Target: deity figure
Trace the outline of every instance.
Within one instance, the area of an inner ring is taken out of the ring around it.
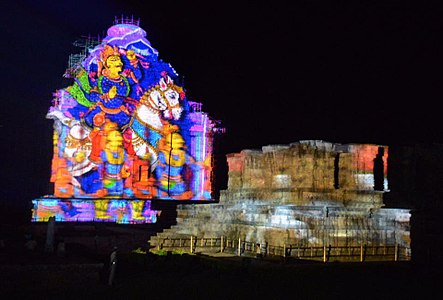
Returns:
[[[47,118],[54,120],[54,152],[50,182],[54,183],[56,197],[65,198],[92,198],[100,201],[96,203],[96,219],[112,218],[111,207],[122,217],[128,210],[124,203],[129,199],[208,199],[205,190],[210,190],[208,172],[202,172],[203,160],[211,146],[210,123],[204,122],[200,113],[189,106],[184,89],[179,83],[178,75],[170,64],[158,59],[158,53],[145,38],[146,33],[137,26],[129,24],[117,24],[108,29],[108,35],[97,45],[88,49],[88,55],[82,61],[70,60],[70,65],[65,75],[74,80],[73,84],[56,92]],[[142,200],[130,207],[134,212],[133,218],[140,221],[147,218]],[[210,141],[194,148],[193,143],[200,140],[193,132]],[[112,204],[108,200],[122,197],[125,201]],[[61,208],[70,209],[69,202]]]
[[[105,149],[107,142],[107,136],[110,132],[118,129],[116,123],[112,122],[108,119],[105,119],[104,113],[98,113],[94,118],[94,129],[89,133],[89,137],[92,142],[92,147],[91,152],[89,156],[89,160],[97,164],[101,163],[101,152]]]
[[[123,194],[124,184],[123,180],[122,171],[124,164],[127,159],[127,155],[125,150],[123,146],[123,139],[121,134],[118,130],[114,130],[109,132],[107,136],[107,143],[105,149],[101,153],[102,166],[103,178],[103,184],[106,190],[106,194],[112,196],[120,196]],[[125,177],[129,175],[124,172]]]
[[[170,198],[182,200],[191,199],[193,195],[192,191],[189,190],[184,180],[185,176],[189,176],[188,172],[193,172],[198,166],[192,156],[187,153],[184,139],[179,132],[170,132],[160,141],[160,149],[158,157],[158,164],[155,170],[156,178],[158,182],[157,186],[159,190],[158,196],[161,198]]]
[[[60,159],[58,162],[58,168],[56,171],[54,185],[54,194],[56,197],[67,198],[72,197],[74,194],[73,178],[71,174],[67,169],[67,163],[65,159]]]
[[[132,86],[138,83],[137,76],[140,77],[141,72],[136,72],[136,68],[131,67],[123,72],[123,63],[118,48],[104,45],[104,49],[100,54],[100,60],[98,66],[98,80],[92,82],[92,86],[89,92],[84,91],[84,95],[92,104],[86,112],[82,114],[84,123],[90,128],[94,128],[94,118],[97,114],[104,113],[105,117],[118,125],[119,130],[124,129],[128,124],[131,118],[133,108],[137,101],[128,98]]]
[[[105,220],[110,219],[109,210],[109,204],[110,200],[108,199],[101,199],[93,202],[94,204],[95,219],[101,220]]]

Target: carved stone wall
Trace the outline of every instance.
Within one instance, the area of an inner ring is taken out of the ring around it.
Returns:
[[[239,153],[229,154],[227,158],[229,169],[228,178],[228,189],[221,192],[220,201],[235,201],[240,199],[277,200],[281,203],[303,205],[313,205],[317,202],[332,202],[336,205],[352,206],[357,204],[373,207],[382,207],[384,189],[379,192],[374,191],[376,174],[374,174],[374,164],[381,147],[383,151],[382,162],[386,161],[388,148],[375,145],[346,145],[336,144],[320,141],[303,141],[287,145],[273,145],[263,147],[261,151],[255,150],[244,150]],[[383,166],[379,177],[386,178],[387,169]]]
[[[220,203],[205,204],[179,205],[177,212],[177,225],[150,239],[151,246],[155,246],[159,238],[193,236],[200,238],[210,238],[224,236],[230,239],[264,242],[277,246],[289,243],[315,246],[322,245],[349,245],[366,244],[373,245],[400,244],[409,248],[409,210],[395,209],[383,209],[383,194],[388,191],[386,181],[388,148],[375,145],[344,145],[318,141],[303,141],[287,145],[276,145],[266,146],[259,150],[245,150],[227,156],[229,171],[228,189],[220,192]],[[376,178],[379,182],[377,191]]]

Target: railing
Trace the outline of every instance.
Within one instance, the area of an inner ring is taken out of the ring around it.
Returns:
[[[280,246],[270,245],[267,243],[262,243],[247,241],[239,239],[229,239],[223,236],[211,238],[199,238],[192,236],[180,238],[162,238],[158,237],[157,244],[157,250],[162,250],[181,251],[187,253],[205,252],[210,253],[227,253],[239,256],[252,256],[293,258],[309,260],[316,260],[325,262],[334,261],[358,261],[362,262],[367,261],[407,261],[411,259],[411,255],[410,248],[402,246],[398,244],[390,245],[379,245],[375,246],[362,244],[358,246],[334,246],[330,245],[318,246],[303,246],[295,244],[291,244]]]

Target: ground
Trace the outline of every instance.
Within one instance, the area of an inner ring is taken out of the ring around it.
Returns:
[[[154,232],[153,228],[141,228],[111,224],[86,225],[56,224],[56,243],[65,242],[65,251],[45,252],[45,224],[30,223],[19,226],[2,226],[2,234],[4,245],[0,251],[0,299],[204,299],[285,299],[289,297],[299,299],[416,299],[419,294],[421,299],[429,299],[437,289],[436,273],[415,266],[413,262],[353,263],[316,263],[292,259],[285,261],[279,258],[266,257],[262,260],[248,257],[211,257],[204,255],[169,254],[160,256],[144,252],[148,249],[147,237]],[[109,286],[109,255],[114,245],[118,245],[116,272],[112,284]],[[25,243],[31,239],[38,243],[34,250],[26,250]]]

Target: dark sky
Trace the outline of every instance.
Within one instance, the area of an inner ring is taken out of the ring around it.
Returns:
[[[339,143],[371,143],[389,145],[443,142],[443,131],[440,104],[443,97],[442,81],[443,77],[443,12],[438,1],[343,1],[280,1],[103,1],[30,1],[3,1],[1,9],[1,31],[2,83],[0,124],[2,152],[2,201],[25,201],[49,193],[49,180],[52,149],[52,121],[45,118],[54,91],[72,84],[61,76],[67,67],[69,54],[81,52],[72,42],[86,35],[103,36],[117,15],[131,16],[138,19],[148,38],[163,60],[170,63],[184,80],[184,86],[189,99],[203,103],[203,110],[215,119],[221,120],[227,131],[216,140],[216,189],[226,189],[226,154],[273,144],[286,144],[306,139],[322,140]]]

